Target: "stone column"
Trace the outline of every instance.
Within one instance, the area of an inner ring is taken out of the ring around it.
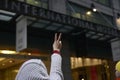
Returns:
[[[70,48],[68,41],[63,41],[63,45],[61,53],[62,53],[62,67],[64,78],[64,80],[72,80],[72,74],[71,69],[70,56],[71,53]]]

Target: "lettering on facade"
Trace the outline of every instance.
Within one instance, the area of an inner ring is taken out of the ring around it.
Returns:
[[[26,3],[13,0],[0,0],[0,8],[3,9],[14,12],[20,14],[31,16],[47,20],[53,21],[58,23],[65,24],[78,27],[88,29],[93,31],[102,33],[115,36],[120,37],[120,31],[119,31],[116,29],[108,27],[101,25],[86,21],[76,18],[66,15],[62,14],[52,11],[46,9],[31,5],[27,4]]]

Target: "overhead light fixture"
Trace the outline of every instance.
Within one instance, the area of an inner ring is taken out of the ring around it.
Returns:
[[[92,3],[91,4],[91,8],[93,12],[96,12],[98,10],[94,7],[96,6]]]
[[[13,63],[15,61],[11,60],[10,59],[9,63]]]
[[[83,77],[81,80],[85,80]]]
[[[31,55],[31,53],[28,53],[28,55]]]
[[[0,62],[1,61],[5,60],[5,58],[0,58]]]
[[[91,11],[87,11],[86,13],[87,15],[91,15]]]
[[[4,62],[2,65],[3,66],[5,66]]]
[[[0,53],[5,54],[16,54],[16,51],[6,50],[0,50]]]

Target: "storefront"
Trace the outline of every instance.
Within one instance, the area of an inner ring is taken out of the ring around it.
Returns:
[[[1,67],[0,74],[0,79],[3,80],[13,80],[21,64],[25,61],[32,58],[38,58],[42,59],[45,63],[47,67],[49,73],[50,61],[50,57],[52,50],[51,45],[52,47],[53,37],[55,32],[59,32],[63,33],[63,37],[62,37],[64,45],[63,48],[62,52],[63,60],[63,71],[65,79],[66,80],[71,80],[73,75],[73,80],[91,80],[95,79],[100,80],[109,80],[112,78],[109,76],[113,75],[109,71],[114,69],[109,68],[110,63],[112,60],[112,56],[110,44],[110,40],[115,38],[120,37],[120,32],[116,29],[87,21],[83,20],[63,14],[52,11],[42,8],[35,6],[22,2],[11,0],[1,0],[0,3],[0,8],[3,15],[6,16],[6,10],[9,15],[12,14],[12,20],[9,22],[4,21],[0,21],[0,26],[4,26],[1,30],[1,43],[0,41],[1,46],[1,50],[11,50],[15,51],[15,41],[16,29],[15,31],[16,25],[16,21],[15,21],[19,16],[23,15],[27,17],[27,25],[28,37],[27,35],[28,42],[27,40],[28,45],[27,49],[24,50],[19,53],[13,52],[15,53],[8,54],[4,54],[0,54],[1,64],[0,62]]]

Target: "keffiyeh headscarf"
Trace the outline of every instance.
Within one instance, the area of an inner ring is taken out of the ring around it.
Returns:
[[[49,76],[47,72],[47,70],[45,66],[41,60],[37,59],[32,59],[30,60],[29,60],[24,63],[23,64],[19,70],[18,74],[17,75],[15,80],[49,80]]]
[[[64,80],[64,79],[61,67],[62,63],[62,59],[61,55],[57,54],[52,54],[51,58],[51,62],[50,75],[48,75],[47,70],[43,62],[39,59],[32,59],[25,62],[23,64],[19,70],[18,74],[17,75],[15,80]]]

